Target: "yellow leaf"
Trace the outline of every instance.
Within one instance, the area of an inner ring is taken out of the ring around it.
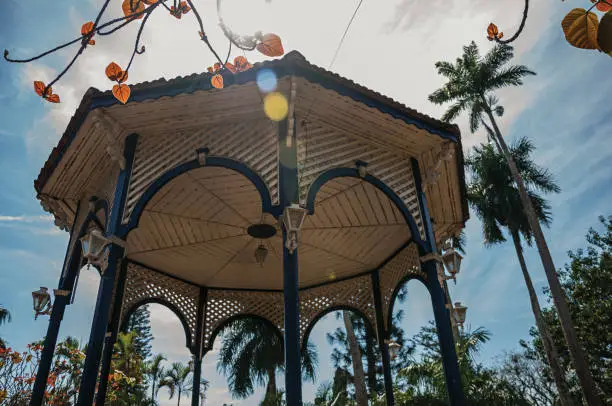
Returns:
[[[572,10],[566,15],[561,24],[567,41],[574,47],[585,49],[598,49],[597,41],[598,21],[597,15],[591,12],[587,13],[585,9],[577,8]]]

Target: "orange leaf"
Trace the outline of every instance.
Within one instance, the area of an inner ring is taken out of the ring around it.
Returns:
[[[106,68],[105,72],[107,77],[111,80],[113,81],[117,80],[122,71],[121,67],[117,64],[115,62],[111,62]]]
[[[83,24],[81,30],[81,35],[86,35],[90,34],[93,30],[94,23],[90,21],[88,22]]]
[[[608,4],[600,0],[596,5],[597,10],[598,10],[602,12],[606,12],[610,10],[612,10],[612,4]],[[609,2],[607,3],[610,3],[610,0],[606,0]]]
[[[238,56],[234,58],[234,64],[237,70],[237,71],[242,72],[240,71],[245,71],[251,68],[252,66],[244,56]]]
[[[119,83],[123,83],[123,82],[127,81],[128,77],[128,72],[123,70],[119,72],[116,79]]]
[[[237,70],[235,66],[231,63],[227,62],[225,65],[225,69],[226,67],[230,72],[235,73],[237,72]]]
[[[94,46],[96,41],[92,39],[88,41],[88,44],[93,46],[93,44]]]
[[[186,1],[181,1],[180,3],[180,7],[179,7],[182,13],[185,14],[192,10],[191,9]]]
[[[44,99],[48,101],[48,102],[55,103],[59,103],[60,101],[60,99],[58,95],[56,94],[51,94]]]
[[[271,33],[269,33],[264,35],[261,42],[256,47],[258,51],[267,56],[271,57],[282,56],[284,53],[284,51],[280,37]]]
[[[124,0],[122,4],[122,8],[125,16],[130,16],[133,14],[140,13],[145,10],[144,3],[140,0]],[[139,16],[130,18],[129,20],[138,19],[142,19],[144,16],[144,14],[140,14]]]
[[[211,78],[211,82],[212,86],[218,89],[222,89],[224,86],[223,82],[223,78],[220,74],[216,74]]]
[[[214,73],[214,72],[213,68],[209,66],[207,69],[208,72],[210,73]]]
[[[114,96],[117,100],[118,100],[123,104],[127,103],[131,93],[130,87],[127,85],[123,84],[113,85],[112,92]]]
[[[37,94],[42,97],[43,95],[44,90],[46,86],[45,85],[42,81],[34,81],[34,89]]]
[[[217,71],[221,70],[221,64],[218,62],[214,64],[214,72],[219,72]]]
[[[491,22],[487,28],[487,35],[489,40],[494,40],[492,39],[498,38],[499,33],[498,28],[495,24],[492,23]]]

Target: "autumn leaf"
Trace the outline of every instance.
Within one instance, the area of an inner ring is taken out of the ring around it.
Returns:
[[[238,72],[239,71],[245,71],[251,68],[252,68],[252,64],[250,64],[246,58],[246,57],[242,56],[238,56],[234,58],[234,64]]]
[[[129,86],[125,84],[118,84],[113,86],[112,91],[113,94],[115,98],[121,102],[122,104],[126,104],[130,96],[131,92],[131,91]]]
[[[582,8],[575,8],[566,15],[562,21],[561,25],[567,41],[574,47],[585,49],[597,49],[598,47],[597,39],[598,29],[598,20],[597,15]]]
[[[56,94],[51,94],[44,99],[48,101],[48,102],[57,103],[61,102],[60,101],[60,99],[58,95]]]
[[[119,76],[123,72],[120,66],[114,62],[112,62],[106,67],[105,71],[106,75],[110,80],[114,81],[118,80]]]
[[[491,41],[495,39],[500,39],[503,37],[503,33],[499,32],[498,28],[495,24],[491,23],[490,23],[487,29],[487,36],[490,41]]]
[[[42,97],[46,86],[45,85],[42,81],[34,81],[34,89],[37,94]]]
[[[214,64],[214,72],[217,72],[221,70],[221,63],[218,62]]]
[[[181,18],[183,14],[187,14],[191,9],[187,3],[186,1],[181,1],[177,9],[173,6],[171,6],[170,10],[170,14],[177,18],[177,19],[181,19]],[[202,37],[202,34],[199,35]]]
[[[597,10],[601,11],[602,12],[607,12],[611,10],[612,10],[612,2],[611,4],[610,0],[605,0],[608,2],[607,3],[601,0],[597,2],[596,6]]]
[[[93,30],[94,23],[91,21],[88,22],[83,24],[81,28],[81,35],[85,36],[90,34]]]
[[[237,70],[235,66],[232,63],[228,62],[225,64],[225,68],[229,70],[230,72],[235,73],[237,72]]]
[[[124,0],[122,4],[122,8],[125,16],[127,17],[135,14],[144,12],[145,9],[143,1],[139,0]],[[137,19],[141,19],[144,17],[144,13],[139,15],[131,18],[129,20]]]
[[[261,41],[256,47],[257,50],[263,54],[270,57],[282,56],[284,53],[284,51],[280,37],[275,34],[269,33],[263,36]]]
[[[214,73],[213,67],[208,67],[207,69],[208,73]]]
[[[612,56],[612,10],[606,13],[601,19],[598,30],[597,38],[597,42],[600,50],[604,52],[611,56]]]
[[[223,82],[223,78],[220,74],[216,74],[211,78],[211,82],[212,86],[218,89],[222,89],[224,86]]]
[[[128,72],[126,71],[121,70],[117,76],[116,80],[118,81],[116,82],[122,83],[128,80]]]

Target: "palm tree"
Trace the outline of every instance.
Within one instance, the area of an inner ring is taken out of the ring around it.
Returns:
[[[169,370],[168,369],[159,384],[158,390],[163,387],[167,387],[170,395],[169,398],[171,399],[174,397],[175,393],[178,394],[177,403],[180,406],[181,395],[185,392],[189,390],[189,385],[190,381],[189,376],[191,371],[189,366],[178,362],[174,362]]]
[[[145,374],[148,378],[151,385],[151,399],[156,400],[156,387],[165,374],[165,368],[161,365],[163,361],[167,360],[164,354],[156,354],[145,366]]]
[[[551,370],[563,405],[571,405],[569,391],[550,332],[542,316],[540,305],[524,259],[521,236],[531,245],[532,233],[521,205],[520,198],[507,164],[503,158],[502,153],[497,151],[490,144],[475,148],[475,152],[467,158],[466,163],[471,172],[471,181],[468,187],[468,201],[482,222],[484,236],[487,246],[507,241],[501,229],[506,228],[512,237],[519,262],[528,291],[536,323]],[[529,190],[530,198],[540,222],[548,226],[551,220],[550,206],[536,191],[558,193],[560,189],[549,172],[539,167],[529,157],[534,148],[532,144],[527,138],[521,138],[511,149],[511,154]]]
[[[494,105],[493,92],[504,87],[522,85],[523,77],[536,74],[523,65],[507,65],[513,56],[513,47],[498,43],[482,58],[476,44],[474,42],[463,48],[463,56],[457,59],[455,64],[444,61],[435,64],[439,74],[449,79],[442,87],[429,95],[429,100],[436,104],[454,103],[447,109],[443,117],[443,121],[451,121],[457,118],[462,111],[469,111],[470,131],[475,132],[484,119],[488,118],[496,142],[503,153],[518,190],[520,199],[530,229],[537,246],[568,348],[571,357],[585,397],[589,405],[603,405],[587,365],[583,350],[579,343],[569,310],[566,297],[557,275],[556,270],[534,208],[518,168],[500,131],[494,116],[503,114],[503,110]]]
[[[0,325],[10,322],[11,322],[11,315],[9,311],[4,306],[0,305]],[[1,337],[0,340],[0,348],[5,348],[5,344]]]
[[[113,356],[113,360],[114,368],[122,371],[127,377],[135,377],[142,373],[141,368],[141,359],[136,347],[137,331],[131,331],[127,333],[119,333],[114,347]]]
[[[222,344],[218,359],[217,370],[227,377],[230,391],[234,397],[245,398],[253,394],[255,386],[261,386],[266,385],[266,394],[264,398],[264,403],[277,398],[278,391],[276,383],[276,373],[284,367],[284,358],[282,342],[269,325],[261,320],[254,318],[235,319],[222,330]],[[302,354],[302,368],[303,378],[314,382],[318,360],[315,348],[309,342]]]

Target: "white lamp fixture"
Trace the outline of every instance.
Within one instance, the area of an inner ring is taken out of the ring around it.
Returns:
[[[264,263],[268,253],[268,249],[266,248],[265,244],[261,243],[256,249],[254,254],[255,256],[256,261],[262,268],[264,265]]]
[[[388,349],[389,355],[391,360],[395,360],[398,355],[401,348],[401,346],[396,342],[392,340],[386,340],[386,342]]]
[[[308,211],[297,204],[293,203],[286,207],[283,214],[283,222],[287,235],[286,246],[290,253],[293,253],[297,247],[298,233],[302,226]]]
[[[464,305],[460,302],[455,302],[454,306],[453,315],[457,323],[457,325],[458,323],[463,330],[463,326],[466,319],[467,306]]]
[[[460,270],[461,262],[463,257],[452,247],[447,249],[442,256],[442,260],[446,269],[453,279],[455,279]]]
[[[50,315],[52,306],[51,303],[51,298],[47,287],[39,287],[41,288],[37,291],[32,292],[33,304],[33,308],[35,312],[35,321],[39,315]]]

